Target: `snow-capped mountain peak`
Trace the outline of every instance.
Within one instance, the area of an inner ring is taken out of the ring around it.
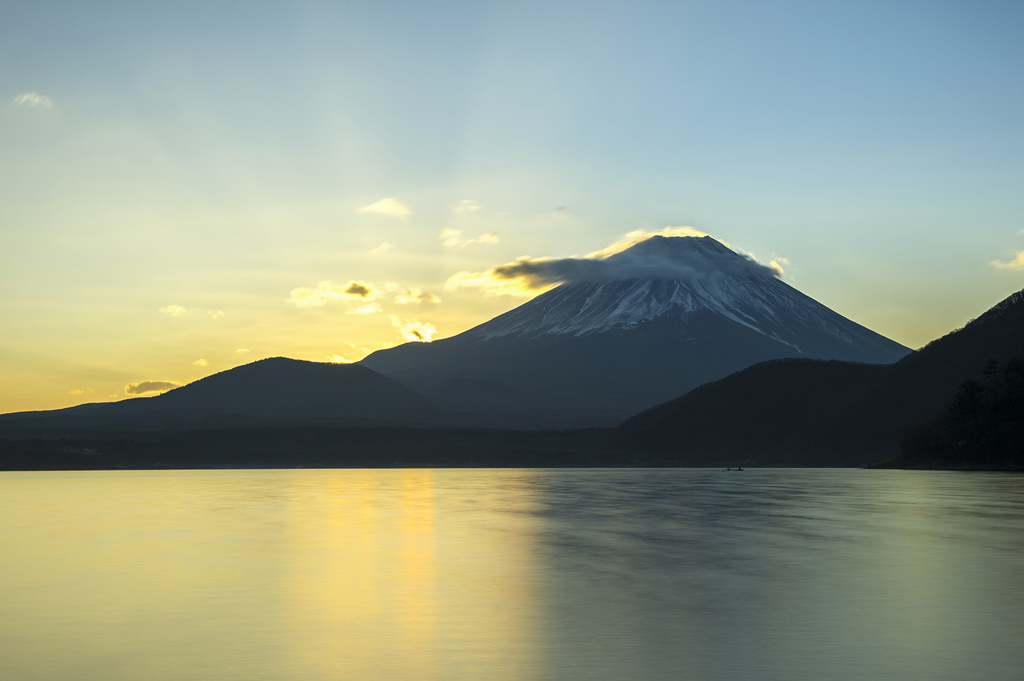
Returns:
[[[607,258],[601,280],[568,282],[468,332],[481,339],[509,336],[530,336],[549,333],[578,335],[605,331],[615,328],[631,329],[660,317],[673,316],[685,323],[687,317],[699,311],[711,312],[789,345],[797,346],[779,333],[782,317],[796,318],[838,338],[848,340],[850,335],[842,330],[845,319],[778,279],[774,270],[735,252],[711,237],[666,237],[656,236]]]
[[[877,363],[892,363],[907,353],[908,349],[838,314],[779,279],[773,270],[709,237],[654,237],[606,258],[571,259],[559,269],[562,284],[508,312],[456,336],[431,343],[412,343],[372,353],[362,363],[385,375],[428,392],[450,380],[497,382],[519,391],[519,396],[501,408],[532,415],[537,409],[560,414],[557,424],[591,425],[626,416],[761,361],[789,356]],[[483,408],[484,395],[464,403],[467,408]]]

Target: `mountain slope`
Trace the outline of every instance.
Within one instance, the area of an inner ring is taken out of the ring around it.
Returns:
[[[670,451],[691,464],[716,458],[723,459],[798,462],[792,456],[793,444],[822,420],[880,378],[887,370],[886,366],[829,360],[786,359],[760,363],[715,382],[703,385],[678,398],[632,417],[616,429],[617,435],[646,448]],[[838,465],[852,462],[843,457],[835,458],[823,452],[806,459],[803,463]]]
[[[411,343],[371,354],[361,364],[434,397],[438,386],[455,379],[503,384],[524,397],[497,405],[463,391],[461,402],[444,402],[455,407],[503,410],[527,425],[540,414],[560,426],[611,425],[639,411],[761,361],[790,357],[848,360],[869,363],[893,363],[910,350],[839,315],[778,279],[770,269],[734,252],[710,237],[653,237],[607,259],[599,270],[591,270],[503,315],[456,336],[431,343]]]
[[[89,404],[62,410],[2,415],[0,423],[7,427],[18,424],[38,426],[97,427],[120,426],[140,427],[161,426],[307,424],[315,423],[408,421],[431,411],[430,402],[416,392],[363,366],[311,362],[278,357],[262,360],[221,372],[155,397],[131,399],[113,403]]]
[[[890,366],[799,360],[786,360],[755,365],[630,418],[615,430],[615,437],[637,448],[669,452],[692,464],[712,457],[812,465],[861,465],[896,457],[903,437],[945,413],[962,383],[970,378],[985,384],[984,370],[992,359],[1004,367],[1011,358],[1024,358],[1024,290],[1008,297],[978,318]],[[928,458],[917,446],[918,464]]]
[[[808,438],[805,448],[812,449],[824,442],[842,441],[846,449],[870,452],[873,461],[897,456],[904,434],[933,420],[946,409],[963,380],[983,380],[983,371],[991,359],[1003,363],[1015,357],[1024,359],[1024,290],[1011,295],[963,327],[936,340],[892,366],[876,383],[820,425]]]

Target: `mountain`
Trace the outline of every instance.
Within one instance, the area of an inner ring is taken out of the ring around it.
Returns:
[[[761,361],[790,357],[844,360],[880,364],[895,362],[910,350],[845,318],[781,281],[771,269],[735,252],[711,237],[655,237],[600,261],[582,260],[577,276],[513,310],[458,335],[430,343],[412,343],[372,353],[360,363],[429,396],[447,407],[505,415],[510,425],[560,427],[612,425],[633,414]]]
[[[901,440],[910,430],[921,427],[940,416],[950,405],[965,380],[985,381],[985,367],[993,360],[1003,365],[1015,358],[1024,360],[1024,290],[1011,295],[962,327],[934,341],[895,364],[870,388],[853,397],[848,404],[824,421],[808,438],[806,447],[813,448],[824,442],[842,442],[845,449],[866,452],[875,461],[898,456]]]
[[[0,416],[0,426],[7,428],[21,426],[38,428],[49,427],[74,428],[128,427],[135,428],[162,427],[245,427],[306,424],[361,425],[400,422],[415,423],[419,417],[425,422],[434,421],[435,412],[426,398],[407,387],[360,365],[319,363],[278,357],[258,361],[218,373],[154,397],[130,399],[112,403],[98,403],[51,411],[14,413]]]
[[[760,363],[714,382],[703,385],[675,399],[633,416],[615,429],[615,437],[632,444],[635,449],[670,452],[676,460],[691,464],[728,461],[817,465],[846,465],[866,462],[845,454],[833,455],[834,447],[823,447],[812,452],[800,451],[800,457],[794,456],[803,437],[836,411],[884,375],[889,366],[827,360],[783,359]]]
[[[634,449],[661,451],[690,464],[725,459],[811,465],[862,465],[898,457],[902,442],[915,465],[955,461],[994,464],[994,443],[1001,443],[1000,466],[1013,457],[1008,453],[1021,436],[1019,395],[1022,369],[1019,360],[1024,359],[1024,294],[1023,290],[1005,299],[976,319],[890,366],[797,360],[760,363],[632,417],[609,435]],[[945,415],[963,405],[978,390],[978,424],[971,414],[967,424],[950,422]],[[950,434],[973,432],[976,438]]]

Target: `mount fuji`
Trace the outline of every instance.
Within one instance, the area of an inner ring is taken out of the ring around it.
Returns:
[[[790,357],[843,360],[875,364],[894,363],[911,350],[844,317],[781,281],[774,270],[735,252],[711,237],[653,237],[606,258],[559,261],[567,265],[555,288],[506,313],[458,335],[430,343],[409,343],[370,354],[361,364],[425,394],[445,407],[502,417],[504,423],[519,427],[571,427],[608,425],[761,361]]]

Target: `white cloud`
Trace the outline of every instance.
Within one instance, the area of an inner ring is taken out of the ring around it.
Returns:
[[[246,354],[250,353],[250,350],[246,348],[238,348],[240,349],[236,349],[235,353],[238,354]]]
[[[169,381],[141,381],[143,382],[127,384],[124,388],[125,395],[140,395],[165,392],[172,389],[180,386],[181,384]]]
[[[207,360],[202,358],[193,362],[192,364],[196,366],[203,367],[208,366],[208,363],[209,364]]]
[[[220,310],[209,310],[208,315],[213,319],[219,319],[224,317],[225,313]]]
[[[14,103],[18,105],[23,105],[32,107],[53,108],[54,104],[50,97],[34,92],[21,94],[14,98]]]
[[[454,212],[458,213],[467,212],[473,212],[478,210],[482,207],[477,201],[466,199],[464,199],[454,208]]]
[[[449,228],[445,228],[440,233],[437,238],[443,241],[443,247],[464,247],[474,243],[498,243],[500,239],[496,232],[488,233],[475,238],[461,239],[462,231]]]
[[[1024,270],[1024,251],[1018,251],[1014,259],[1008,262],[1004,262],[997,260],[992,261],[990,265],[999,269]]]
[[[369,303],[371,304],[352,309],[346,311],[346,314],[351,314],[368,315],[383,311],[381,307],[378,303]]]
[[[189,313],[189,310],[181,306],[172,304],[165,307],[159,308],[159,312],[160,312],[169,316],[176,317]]]
[[[335,354],[328,356],[329,363],[340,364],[348,364],[353,362],[341,355]]]
[[[459,238],[462,232],[460,230],[456,230],[449,228],[445,228],[440,233],[437,238],[443,241],[443,245],[446,247],[452,247],[461,245],[462,242],[460,238]]]
[[[432,337],[438,332],[432,323],[422,323],[416,320],[402,320],[394,316],[390,317],[393,326],[398,330],[403,339],[407,342],[431,342]]]
[[[375,213],[400,217],[404,217],[413,214],[407,204],[394,197],[381,199],[381,200],[369,205],[359,208],[356,212],[361,214],[370,213]]]
[[[85,393],[85,390],[80,389],[77,389],[69,391],[69,394],[76,395],[80,395]]]
[[[290,293],[290,297],[287,301],[299,307],[320,306],[328,302],[353,300],[354,299],[370,301],[379,295],[379,291],[371,283],[355,280],[343,285],[336,285],[329,281],[320,282],[316,288],[295,288]]]
[[[417,287],[413,287],[402,291],[394,298],[394,302],[401,305],[418,304],[422,302],[433,303],[440,303],[441,299],[436,295],[430,292],[426,292]]]
[[[377,254],[383,253],[389,250],[394,246],[387,242],[383,242],[378,246],[374,248],[369,251],[370,253]]]

